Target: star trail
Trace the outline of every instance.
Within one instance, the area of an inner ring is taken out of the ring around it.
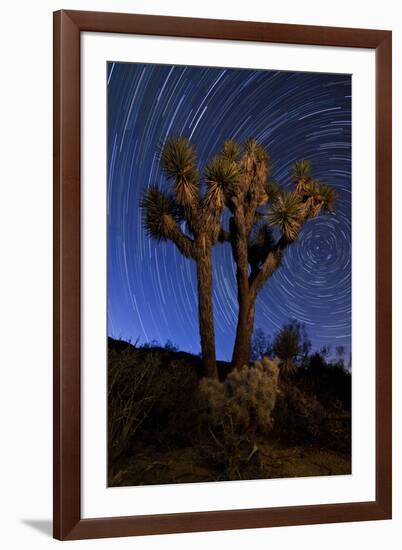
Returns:
[[[169,186],[159,169],[158,152],[170,135],[187,136],[196,147],[200,170],[210,157],[219,152],[224,140],[230,137],[240,142],[252,136],[266,147],[272,158],[272,179],[292,190],[291,163],[304,157],[312,162],[314,177],[331,184],[337,191],[336,213],[311,220],[303,227],[298,241],[287,249],[282,266],[266,284],[257,298],[255,325],[271,336],[292,317],[304,324],[315,349],[328,344],[350,350],[351,336],[351,75],[337,74],[121,63],[109,62],[107,67],[108,115],[108,330],[109,336],[145,343],[155,340],[163,345],[168,339],[183,350],[195,353],[200,351],[198,323],[195,263],[181,256],[172,243],[159,243],[148,238],[142,227],[139,201],[144,189],[153,184]],[[237,316],[237,296],[234,265],[229,244],[217,244],[214,248],[214,311],[217,357],[223,360],[231,359]]]

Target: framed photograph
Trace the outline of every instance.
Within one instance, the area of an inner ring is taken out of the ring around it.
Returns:
[[[391,414],[391,36],[389,31],[62,10],[54,13],[54,536],[60,540],[389,519],[392,511]]]

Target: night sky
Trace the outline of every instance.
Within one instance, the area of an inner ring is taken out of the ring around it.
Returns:
[[[351,338],[351,75],[120,63],[109,62],[107,72],[108,100],[108,332],[110,336],[144,343],[156,340],[162,344],[169,340],[183,350],[200,353],[198,325],[195,262],[181,256],[172,243],[159,243],[149,238],[142,228],[139,201],[144,189],[153,184],[170,186],[160,172],[157,152],[170,135],[185,135],[196,146],[200,170],[210,157],[218,153],[225,139],[230,137],[241,141],[253,136],[268,149],[272,160],[272,178],[290,190],[293,186],[290,177],[291,163],[304,157],[312,162],[314,176],[336,187],[338,195],[336,213],[309,221],[302,230],[298,241],[287,249],[282,266],[266,284],[257,298],[255,326],[272,335],[292,317],[304,324],[315,349],[323,345],[344,346],[349,353]],[[234,265],[229,244],[217,244],[214,248],[214,310],[217,357],[225,361],[231,358],[237,315],[237,301]]]

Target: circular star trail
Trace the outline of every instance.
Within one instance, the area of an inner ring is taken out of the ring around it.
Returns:
[[[266,147],[272,157],[272,178],[291,190],[290,168],[294,161],[305,158],[312,162],[313,176],[334,186],[338,196],[335,214],[322,216],[305,224],[298,241],[287,249],[282,266],[266,284],[257,298],[255,326],[272,335],[291,318],[304,323],[315,349],[324,345],[343,346],[349,352],[351,333],[351,75],[120,63],[108,63],[108,331],[110,336],[147,343],[155,340],[163,344],[169,340],[183,350],[199,353],[195,262],[181,256],[172,243],[159,243],[149,239],[142,228],[139,207],[140,196],[148,186],[156,183],[167,188],[169,184],[160,173],[157,152],[170,135],[185,135],[195,145],[201,171],[208,158],[217,153],[226,138],[231,137],[241,142],[252,136]],[[225,361],[231,358],[237,315],[237,297],[234,266],[229,245],[218,244],[214,248],[214,286],[213,290],[217,356]]]

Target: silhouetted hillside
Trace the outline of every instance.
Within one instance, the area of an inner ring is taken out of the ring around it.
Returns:
[[[200,357],[183,351],[177,351],[161,346],[154,346],[150,347],[146,346],[136,346],[123,340],[118,340],[108,336],[108,351],[112,351],[121,352],[125,350],[133,354],[139,361],[145,359],[150,356],[157,357],[167,365],[175,361],[184,361],[188,366],[193,368],[200,378],[202,374],[202,361]],[[230,371],[230,363],[228,362],[218,360],[217,363],[219,378],[222,382]]]

